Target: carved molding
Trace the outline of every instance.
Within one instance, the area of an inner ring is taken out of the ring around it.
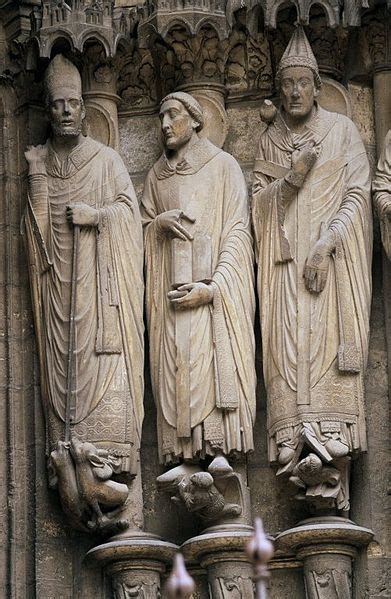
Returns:
[[[109,0],[43,0],[41,8],[36,7],[31,15],[32,35],[38,44],[39,56],[43,58],[50,58],[53,47],[59,40],[64,39],[68,42],[71,51],[83,52],[85,44],[90,40],[98,40],[104,48],[107,57],[114,56],[121,41],[126,42],[126,35],[129,31],[131,22],[128,15],[124,12],[114,12],[113,3]]]
[[[146,580],[137,580],[132,583],[120,582],[113,582],[113,591],[114,599],[160,599],[161,595],[160,590],[160,585],[155,582],[150,582]]]
[[[372,63],[372,67],[375,71],[388,70],[391,68],[391,16],[384,5],[373,13],[369,13],[363,25],[368,46],[370,58]]]
[[[306,572],[305,580],[306,592],[309,599],[339,599],[342,597],[348,599],[351,595],[351,571],[339,571],[335,569],[327,569],[325,570],[317,568]]]
[[[239,575],[227,575],[214,578],[210,578],[209,585],[211,596],[216,599],[233,599],[237,597],[242,597],[251,598],[254,592],[252,578]],[[235,570],[237,570],[236,566]]]

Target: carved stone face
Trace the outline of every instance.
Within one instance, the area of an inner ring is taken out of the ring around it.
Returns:
[[[76,136],[80,134],[85,113],[83,103],[81,98],[77,98],[74,94],[65,92],[59,93],[55,96],[50,98],[49,104],[50,120],[53,132],[57,136]]]
[[[282,70],[281,78],[280,94],[282,105],[286,113],[293,119],[303,120],[310,115],[313,108],[315,99],[320,91],[316,88],[313,73],[308,67],[289,67]]]
[[[160,117],[165,146],[171,150],[176,150],[180,148],[188,142],[199,125],[199,123],[193,119],[182,103],[176,100],[170,99],[163,103],[160,110]]]

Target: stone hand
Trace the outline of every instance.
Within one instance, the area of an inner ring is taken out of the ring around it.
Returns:
[[[306,261],[303,274],[308,291],[316,293],[320,293],[325,288],[331,259],[331,255],[335,247],[334,237],[332,233],[329,233],[323,236],[316,242],[309,255]]]
[[[25,157],[28,163],[29,167],[29,175],[35,174],[46,173],[45,164],[47,153],[47,147],[44,145],[38,145],[36,146],[28,146],[25,152]]]
[[[194,308],[213,302],[213,287],[201,282],[197,282],[180,286],[176,290],[168,292],[168,297],[171,302],[178,310],[182,310]]]
[[[292,169],[294,174],[304,179],[307,175],[315,163],[317,158],[317,154],[314,143],[315,142],[311,141],[306,144],[299,150],[295,150],[292,154],[291,161]]]
[[[193,236],[189,233],[181,223],[181,219],[184,219],[191,223],[195,223],[195,219],[186,214],[182,210],[174,209],[160,214],[156,218],[157,227],[159,232],[165,235],[184,240],[192,240]]]
[[[74,225],[85,226],[94,226],[98,225],[99,221],[99,212],[94,208],[84,203],[80,202],[80,203],[71,204],[66,207],[66,216],[69,223]]]

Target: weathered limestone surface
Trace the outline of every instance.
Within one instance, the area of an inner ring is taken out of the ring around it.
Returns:
[[[0,596],[5,598],[108,599],[114,595],[109,577],[99,566],[83,562],[87,551],[101,543],[100,538],[69,530],[57,495],[47,488],[44,421],[40,398],[38,359],[34,336],[26,256],[20,234],[20,220],[25,207],[27,188],[27,165],[22,155],[27,145],[45,143],[47,134],[41,82],[47,62],[36,61],[30,52],[28,71],[23,46],[31,31],[30,11],[42,4],[37,0],[17,3],[3,1],[0,12],[0,186],[0,517]],[[258,3],[246,2],[247,9],[235,13],[236,2],[226,4],[233,28],[227,45],[223,35],[207,31],[199,37],[201,52],[194,42],[187,48],[183,22],[164,39],[152,36],[150,45],[142,48],[133,42],[132,13],[127,14],[124,38],[131,39],[131,47],[119,46],[121,61],[105,62],[92,72],[88,85],[99,87],[99,93],[89,100],[101,103],[100,122],[94,134],[105,135],[104,143],[116,144],[140,200],[147,173],[162,153],[157,104],[166,93],[181,85],[194,84],[201,73],[211,82],[226,86],[228,94],[225,98],[228,131],[223,148],[239,162],[250,192],[259,128],[263,125],[259,112],[263,97],[277,100],[271,77],[291,35],[296,14],[293,4],[275,15],[272,2],[263,2],[267,24],[278,23],[278,28],[265,34]],[[389,468],[389,382],[391,358],[390,262],[384,257],[377,215],[374,219],[373,289],[368,362],[365,378],[365,401],[368,450],[351,463],[351,519],[375,532],[374,540],[355,558],[352,581],[354,599],[380,599],[390,596],[391,580],[390,512],[386,473]],[[319,6],[311,9],[310,26],[305,28],[322,72],[346,85],[352,118],[363,140],[373,174],[384,139],[391,126],[386,48],[390,49],[386,2],[371,3],[368,11],[361,1],[338,3],[344,12],[335,10],[336,2],[317,3],[327,8],[329,17]],[[257,411],[254,429],[254,452],[248,455],[241,472],[250,489],[252,516],[261,514],[267,531],[274,536],[292,527],[306,516],[305,506],[295,502],[282,481],[277,480],[267,460],[266,397],[262,372],[262,343],[256,326]],[[178,510],[167,495],[156,490],[156,479],[163,471],[158,460],[156,412],[147,361],[141,457],[144,529],[178,545],[198,535],[204,526],[183,508]],[[293,553],[277,552],[272,562],[269,598],[305,599],[303,561]],[[193,563],[188,568],[197,582],[198,597],[208,598],[207,569]],[[119,598],[145,580],[120,573],[115,590]],[[115,71],[118,98],[104,97],[108,66]],[[147,580],[153,597],[159,582],[155,573]],[[115,6],[127,9],[143,2],[122,1]],[[343,21],[354,29],[330,29],[330,25]],[[118,108],[118,132],[108,124]],[[298,2],[304,23],[308,2]],[[114,52],[113,37],[108,37],[106,47]],[[10,51],[10,39],[21,35]],[[206,15],[199,14],[194,26]],[[110,33],[110,26],[99,31]]]

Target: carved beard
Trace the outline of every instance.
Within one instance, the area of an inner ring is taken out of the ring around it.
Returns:
[[[82,131],[82,123],[81,123],[77,126],[73,128],[68,128],[64,130],[61,126],[56,124],[57,123],[52,123],[51,125],[53,134],[56,136],[62,137],[66,137],[70,136],[75,137],[79,135]]]

